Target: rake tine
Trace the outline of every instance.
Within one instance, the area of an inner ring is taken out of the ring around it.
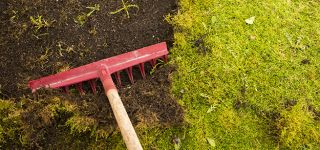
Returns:
[[[115,73],[116,80],[118,85],[121,86],[121,80],[120,71],[119,71]]]
[[[83,88],[82,87],[82,83],[78,83],[77,85],[76,83],[76,87],[78,91],[79,91],[81,95],[84,95],[85,94]]]
[[[96,94],[96,90],[97,92],[96,88],[96,84],[94,80],[89,80],[89,83],[93,93]]]
[[[168,55],[164,55],[163,58],[165,63],[169,62],[168,61]]]
[[[126,69],[126,71],[129,77],[129,79],[132,85],[134,81],[133,80],[132,67],[128,67],[130,68]]]
[[[66,94],[69,94],[69,86],[64,86],[63,89]]]
[[[140,72],[143,79],[145,79],[146,75],[145,72],[144,63],[140,63],[139,66]]]
[[[150,63],[153,68],[156,64],[156,59],[152,59],[151,61],[150,59]]]

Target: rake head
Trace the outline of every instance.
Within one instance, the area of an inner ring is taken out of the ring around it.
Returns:
[[[168,52],[166,42],[161,43],[157,44],[146,47],[133,51],[112,57],[108,58],[79,67],[63,72],[48,76],[35,80],[29,81],[28,85],[32,90],[34,92],[41,88],[64,88],[65,92],[68,92],[69,86],[76,85],[76,89],[83,95],[84,91],[82,87],[82,83],[87,81],[92,89],[93,93],[96,93],[96,84],[94,79],[101,77],[100,72],[101,68],[107,70],[107,73],[114,76],[118,84],[121,85],[121,79],[120,72],[125,69],[132,84],[133,82],[133,78],[132,67],[137,66],[139,69],[142,77],[145,78],[145,63],[148,62],[154,67],[158,59],[162,59],[166,63],[168,59]]]

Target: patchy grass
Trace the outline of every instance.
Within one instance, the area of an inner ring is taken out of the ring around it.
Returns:
[[[180,102],[186,110],[186,119],[189,125],[186,129],[185,139],[180,141],[183,149],[204,149],[211,147],[205,138],[209,137],[215,141],[215,148],[259,149],[282,148],[307,148],[316,149],[320,148],[319,136],[320,132],[319,114],[320,108],[319,94],[320,82],[320,40],[320,3],[314,0],[308,1],[278,1],[274,0],[260,1],[230,1],[198,0],[194,1],[180,0],[180,12],[170,21],[175,27],[175,45],[170,59],[179,67],[174,79],[172,90],[177,97],[181,97]],[[252,25],[246,23],[245,20],[254,16],[255,20]]]

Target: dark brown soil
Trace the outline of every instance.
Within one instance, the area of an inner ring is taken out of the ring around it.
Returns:
[[[110,12],[117,10],[122,7],[121,0],[101,1],[63,0],[49,1],[37,0],[31,1],[27,0],[13,1],[6,0],[1,2],[0,6],[2,11],[1,18],[1,50],[0,52],[1,60],[0,64],[1,74],[0,82],[3,95],[17,98],[30,93],[30,90],[25,86],[28,80],[55,73],[67,68],[72,68],[112,56],[164,41],[172,44],[172,27],[163,20],[167,14],[175,12],[177,5],[175,0],[162,1],[160,0],[150,1],[140,0],[128,1],[139,6],[139,9],[133,8],[129,9],[130,17],[128,19],[124,10],[111,16]],[[89,6],[93,6],[98,3],[101,9],[92,13],[92,14],[82,26],[75,22],[77,16],[90,12]],[[44,27],[37,30],[35,26],[30,20],[30,16],[35,17],[40,16],[51,25]]]
[[[41,91],[33,95],[26,85],[29,80],[52,74],[112,56],[164,41],[171,45],[173,40],[173,29],[165,20],[165,15],[175,13],[177,9],[176,0],[128,0],[128,3],[136,5],[140,8],[129,8],[130,19],[123,10],[113,15],[109,13],[122,8],[121,0],[112,0],[108,1],[96,0],[91,1],[79,0],[57,0],[53,1],[35,0],[21,0],[17,1],[3,0],[0,4],[0,78],[0,99],[12,99],[19,102],[24,97],[37,101],[40,97],[50,99],[56,94],[62,99],[70,100],[80,108],[81,115],[93,117],[99,122],[99,128],[106,128],[111,129],[116,126],[110,106],[100,86],[99,93],[95,95],[88,93],[82,96],[76,93],[67,95],[57,92]],[[123,102],[135,126],[169,126],[181,124],[183,120],[183,110],[170,95],[170,77],[175,68],[169,65],[165,65],[158,68],[153,75],[148,75],[146,80],[137,80],[133,85],[127,84],[119,89]],[[28,113],[23,116],[33,129],[43,133],[41,137],[34,135],[35,145],[39,145],[39,140],[52,141],[45,135],[52,134],[57,122],[52,122],[37,116],[43,106],[39,105],[25,106]],[[76,18],[91,11],[87,7],[94,7],[97,3],[101,9],[92,13],[85,21],[82,26]],[[47,22],[47,26],[39,28],[31,21],[30,17],[36,18],[42,16],[42,22]]]

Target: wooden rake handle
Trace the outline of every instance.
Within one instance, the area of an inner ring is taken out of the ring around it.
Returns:
[[[101,70],[100,73],[100,78],[104,87],[105,91],[105,93],[107,96],[111,105],[112,109],[118,125],[120,129],[123,139],[126,145],[128,150],[142,150],[142,147],[135,131],[127,113],[118,93],[118,92],[113,82],[110,74],[105,70]]]

